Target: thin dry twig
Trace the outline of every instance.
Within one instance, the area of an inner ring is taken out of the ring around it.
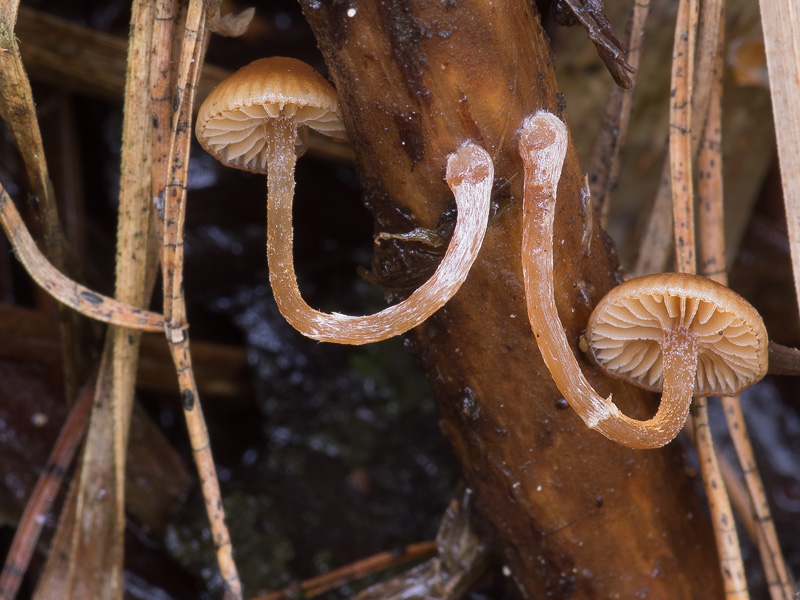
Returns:
[[[685,105],[692,115],[680,115],[681,119],[691,123],[691,154],[686,155],[688,140],[681,140],[679,149],[675,146],[674,151],[682,153],[693,161],[698,154],[700,137],[707,111],[712,81],[707,75],[713,69],[720,29],[722,25],[722,13],[719,2],[703,2],[700,8],[696,39],[696,51],[692,51],[692,69],[695,75],[685,82],[692,81],[691,90],[691,104]],[[672,178],[670,155],[665,160],[657,192],[647,221],[633,272],[638,276],[663,271],[667,268],[671,251],[674,247],[672,232],[662,225],[672,217],[674,192],[671,191]],[[672,141],[670,141],[670,154],[673,151]]]
[[[612,86],[592,154],[590,185],[592,201],[601,218],[601,226],[606,227],[610,203],[610,195],[615,187],[619,166],[619,157],[626,140],[632,109],[637,80],[636,70],[638,70],[643,46],[646,20],[650,10],[650,0],[641,0],[633,4],[627,28],[628,63],[633,70],[629,76],[631,85],[628,89],[618,86]]]
[[[97,293],[69,279],[49,262],[39,250],[32,238],[4,187],[0,184],[0,223],[13,246],[17,257],[34,280],[54,298],[64,305],[84,315],[96,320],[129,328],[153,332],[160,332],[164,330],[164,317],[159,314],[134,307]]]
[[[178,66],[176,92],[173,107],[172,132],[168,164],[169,168],[165,197],[162,264],[164,285],[164,305],[167,338],[177,371],[184,413],[209,518],[219,566],[226,587],[225,596],[233,600],[242,598],[241,585],[232,554],[232,548],[205,422],[200,404],[191,362],[185,301],[183,293],[183,231],[188,170],[192,110],[197,82],[204,55],[207,8],[201,0],[196,0],[189,3]]]
[[[603,12],[603,2],[596,0],[564,0],[560,8],[565,12],[570,11],[574,19],[582,25],[590,40],[594,44],[599,56],[604,63],[618,86],[628,89],[633,85],[630,75],[635,72],[635,67],[626,60],[627,59],[624,47],[612,30],[610,22]],[[568,25],[571,19],[566,19]]]
[[[287,598],[301,597],[308,599],[344,585],[350,582],[394,566],[434,556],[437,552],[437,540],[431,540],[408,545],[399,550],[394,550],[380,553],[331,571],[323,575],[309,579],[281,590],[257,596],[251,600],[281,600]]]
[[[721,19],[716,62],[714,66],[710,101],[698,157],[699,237],[699,254],[701,274],[725,285],[728,283],[725,249],[721,135],[721,101],[723,85],[723,27]],[[743,517],[751,521],[757,529],[753,538],[759,549],[772,600],[792,600],[794,585],[783,558],[761,478],[738,397],[722,397],[722,407],[749,495],[749,501]],[[730,489],[730,476],[725,476],[726,486]]]
[[[699,12],[699,0],[681,0],[679,3],[672,59],[672,66],[669,119],[670,124],[669,147],[670,180],[673,216],[673,235],[675,247],[675,267],[678,272],[696,273],[695,255],[692,154],[691,146],[692,128],[692,98],[696,31]]]
[[[45,517],[50,511],[85,432],[95,390],[93,381],[81,390],[60,432],[47,463],[32,492],[18,526],[0,578],[0,600],[11,600],[15,598],[45,523]]]

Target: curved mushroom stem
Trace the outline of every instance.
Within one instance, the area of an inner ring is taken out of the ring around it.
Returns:
[[[279,310],[289,323],[303,335],[321,341],[358,345],[383,340],[405,332],[420,324],[445,304],[458,290],[465,279],[480,249],[487,225],[494,173],[491,158],[484,150],[472,143],[464,146],[448,157],[447,180],[455,196],[458,214],[452,238],[443,259],[432,276],[406,300],[370,316],[351,316],[317,311],[306,304],[298,288],[293,262],[292,207],[294,184],[294,128],[279,118],[268,133],[268,238],[267,249],[270,281]]]
[[[544,361],[561,393],[585,423],[613,441],[635,449],[657,448],[671,441],[684,425],[691,401],[697,357],[691,352],[686,352],[690,343],[685,336],[666,334],[664,354],[664,393],[656,416],[643,422],[623,415],[612,401],[599,395],[584,376],[569,344],[556,308],[553,283],[553,226],[557,187],[566,153],[568,136],[566,126],[552,113],[542,111],[524,121],[519,146],[525,169],[523,216],[522,263],[529,319]]]
[[[693,338],[681,330],[665,332],[662,342],[663,372],[663,384],[662,397],[656,415],[648,421],[633,421],[649,428],[658,428],[660,436],[669,440],[674,439],[685,425],[692,402],[697,370],[698,352]]]

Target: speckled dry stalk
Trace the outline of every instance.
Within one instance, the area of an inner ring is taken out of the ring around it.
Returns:
[[[725,245],[721,132],[723,76],[723,42],[724,26],[721,27],[708,111],[698,157],[698,182],[699,214],[698,256],[702,274],[724,285],[728,283]],[[758,530],[754,539],[758,547],[772,600],[792,600],[795,586],[784,560],[755,456],[738,396],[723,396],[721,400],[724,414],[744,478],[750,502],[746,509],[752,513],[754,527]]]
[[[164,277],[164,305],[167,338],[176,368],[184,413],[193,453],[200,480],[220,569],[226,587],[225,600],[236,600],[242,597],[241,585],[232,554],[232,548],[205,422],[198,396],[189,349],[188,325],[183,287],[183,233],[191,128],[190,123],[197,79],[203,60],[206,7],[201,0],[190,2],[186,20],[177,75],[177,87],[174,110],[168,181],[165,197],[162,265]]]
[[[695,273],[696,269],[692,151],[692,110],[696,39],[699,10],[699,0],[680,0],[674,38],[670,104],[670,122],[669,151],[673,222],[673,242],[675,250],[675,267],[678,272]],[[707,400],[697,398],[693,413],[695,440],[700,462],[703,481],[708,497],[715,533],[726,597],[731,600],[745,600],[749,598],[739,542],[733,519],[733,511],[724,486],[712,439],[708,429]]]

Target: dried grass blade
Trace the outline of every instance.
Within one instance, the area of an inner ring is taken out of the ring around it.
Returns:
[[[786,210],[796,296],[800,307],[800,107],[797,102],[800,97],[800,0],[760,0],[765,48],[766,53],[783,191]]]
[[[172,52],[175,31],[179,22],[175,0],[157,0],[153,27],[150,87],[150,105],[152,112],[152,127],[151,136],[152,158],[151,193],[156,209],[152,213],[155,225],[155,231],[159,246],[159,251],[163,246],[163,225],[165,205],[166,187],[169,175],[169,157],[171,141],[171,129],[173,112],[175,69],[172,59]],[[160,251],[157,257],[160,265]]]
[[[698,216],[700,274],[727,285],[727,269],[724,221],[722,165],[721,113],[722,77],[722,56],[719,52],[719,59],[713,70],[714,83],[708,109],[708,115],[703,131],[698,157],[698,194],[700,210]]]
[[[97,293],[75,282],[56,269],[41,253],[30,235],[6,190],[0,184],[0,223],[13,245],[16,255],[36,283],[62,304],[90,318],[104,322],[142,331],[159,332],[164,331],[164,319],[162,315],[134,307]]]
[[[107,510],[108,498],[115,493],[114,474],[97,454],[84,452],[78,473],[71,486],[67,500],[64,505],[45,569],[39,580],[34,600],[75,600],[89,598],[122,598],[122,573],[113,572],[115,563],[121,565],[122,549],[108,543],[107,538],[114,538],[114,512]],[[94,426],[95,421],[106,425],[106,413],[110,411],[112,390],[111,381],[110,339],[107,339],[100,365],[86,443],[109,448],[113,446],[113,428]],[[103,491],[98,495],[92,496],[84,492],[92,487]],[[94,440],[87,439],[90,434]]]
[[[57,268],[65,269],[67,251],[60,224],[57,207],[45,159],[42,140],[29,81],[20,57],[19,50],[14,31],[16,16],[16,2],[4,2],[0,14],[5,17],[0,23],[0,79],[3,83],[0,87],[0,115],[6,123],[17,147],[21,153],[29,182],[37,199],[44,228],[44,241],[47,255]]]
[[[707,397],[695,397],[692,410],[695,439],[704,487],[708,496],[708,503],[717,544],[726,600],[748,600],[749,596],[747,584],[733,512],[724,485],[709,426],[707,404]]]
[[[694,156],[692,132],[697,130],[692,119],[693,88],[697,26],[699,15],[699,0],[682,0],[679,4],[674,40],[670,108],[670,134],[669,145],[670,179],[673,213],[673,239],[675,250],[675,267],[678,272],[696,273],[696,249],[692,161]],[[695,397],[692,413],[696,445],[720,558],[720,568],[727,600],[747,600],[749,597],[738,538],[729,497],[726,492],[708,423],[707,398]],[[703,3],[707,10],[710,4],[721,10],[721,0]],[[715,32],[719,31],[718,13]]]
[[[151,185],[152,157],[152,113],[150,103],[150,57],[155,17],[155,2],[151,0],[135,0],[133,4],[123,119],[122,145],[120,179],[115,295],[118,300],[142,308],[148,304],[155,275],[155,264],[149,260],[151,253],[157,255],[157,247],[149,242],[153,236],[150,228],[152,208]],[[113,338],[115,429],[115,469],[118,487],[118,516],[124,524],[124,472],[127,440],[139,354],[140,332],[116,327],[113,331]]]
[[[150,226],[152,208],[151,189],[152,151],[151,136],[152,123],[149,88],[150,74],[150,57],[155,17],[155,0],[133,0],[124,101],[115,284],[115,295],[118,300],[143,308],[149,303],[157,265],[150,257],[159,255]],[[141,332],[115,327],[110,330],[112,365],[112,403],[108,425],[113,428],[113,452],[109,454],[109,448],[87,446],[86,457],[92,449],[100,453],[113,469],[116,488],[114,511],[115,539],[110,539],[118,548],[115,553],[119,561],[119,587],[121,595],[125,522],[125,507],[126,457],[138,363]]]
[[[754,520],[758,531],[755,540],[758,547],[772,600],[793,600],[796,586],[785,562],[770,511],[769,505],[748,433],[739,397],[723,397],[722,404],[728,427],[744,477],[750,500],[750,509],[754,515]]]
[[[101,381],[87,436],[75,506],[76,511],[68,569],[69,585],[76,597],[121,598],[123,593],[124,534],[125,530],[125,458],[138,359],[139,333],[129,329],[113,328],[109,331],[103,353]],[[149,105],[149,70],[154,4],[153,0],[137,0],[133,3],[126,86],[121,164],[120,203],[117,248],[116,291],[118,299],[141,307],[148,301],[150,289],[146,289],[147,243],[150,218],[151,124]]]
[[[669,162],[668,158],[664,162],[658,188],[647,218],[643,233],[640,240],[636,262],[632,270],[634,276],[640,276],[665,271],[670,257],[670,252],[673,247],[672,232],[670,228],[663,225],[672,219],[672,206],[670,194],[670,179]]]
[[[49,551],[44,568],[37,582],[33,596],[33,600],[65,600],[73,597],[72,576],[70,570],[73,566],[69,559],[72,548],[73,535],[76,525],[77,492],[80,478],[80,466],[78,466],[69,487],[67,495],[61,510],[55,534],[51,542]],[[98,393],[95,389],[95,398]]]
[[[713,68],[722,20],[722,4],[716,1],[702,3],[699,13],[694,13],[699,22],[696,27],[696,50],[686,50],[692,54],[689,67],[695,74],[690,78],[683,78],[682,84],[688,86],[691,80],[691,104],[685,105],[691,114],[674,115],[681,120],[678,127],[691,122],[691,154],[687,154],[689,141],[681,139],[679,153],[691,162],[697,156],[700,142],[700,137],[709,102],[711,82],[707,75]],[[670,250],[674,247],[673,238],[663,224],[671,218],[670,213],[674,206],[670,201],[671,189],[670,156],[665,161],[658,189],[642,237],[636,264],[633,269],[634,275],[643,275],[666,270],[670,259]],[[670,155],[673,150],[672,141],[670,141]],[[672,198],[676,198],[673,191]],[[683,270],[676,266],[676,270]]]

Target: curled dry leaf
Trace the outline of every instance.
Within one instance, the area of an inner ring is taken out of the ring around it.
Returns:
[[[217,7],[215,14],[209,19],[207,24],[209,29],[214,33],[227,37],[239,37],[245,34],[255,14],[255,7],[250,7],[237,13],[228,13],[224,15],[220,15],[219,7]]]

